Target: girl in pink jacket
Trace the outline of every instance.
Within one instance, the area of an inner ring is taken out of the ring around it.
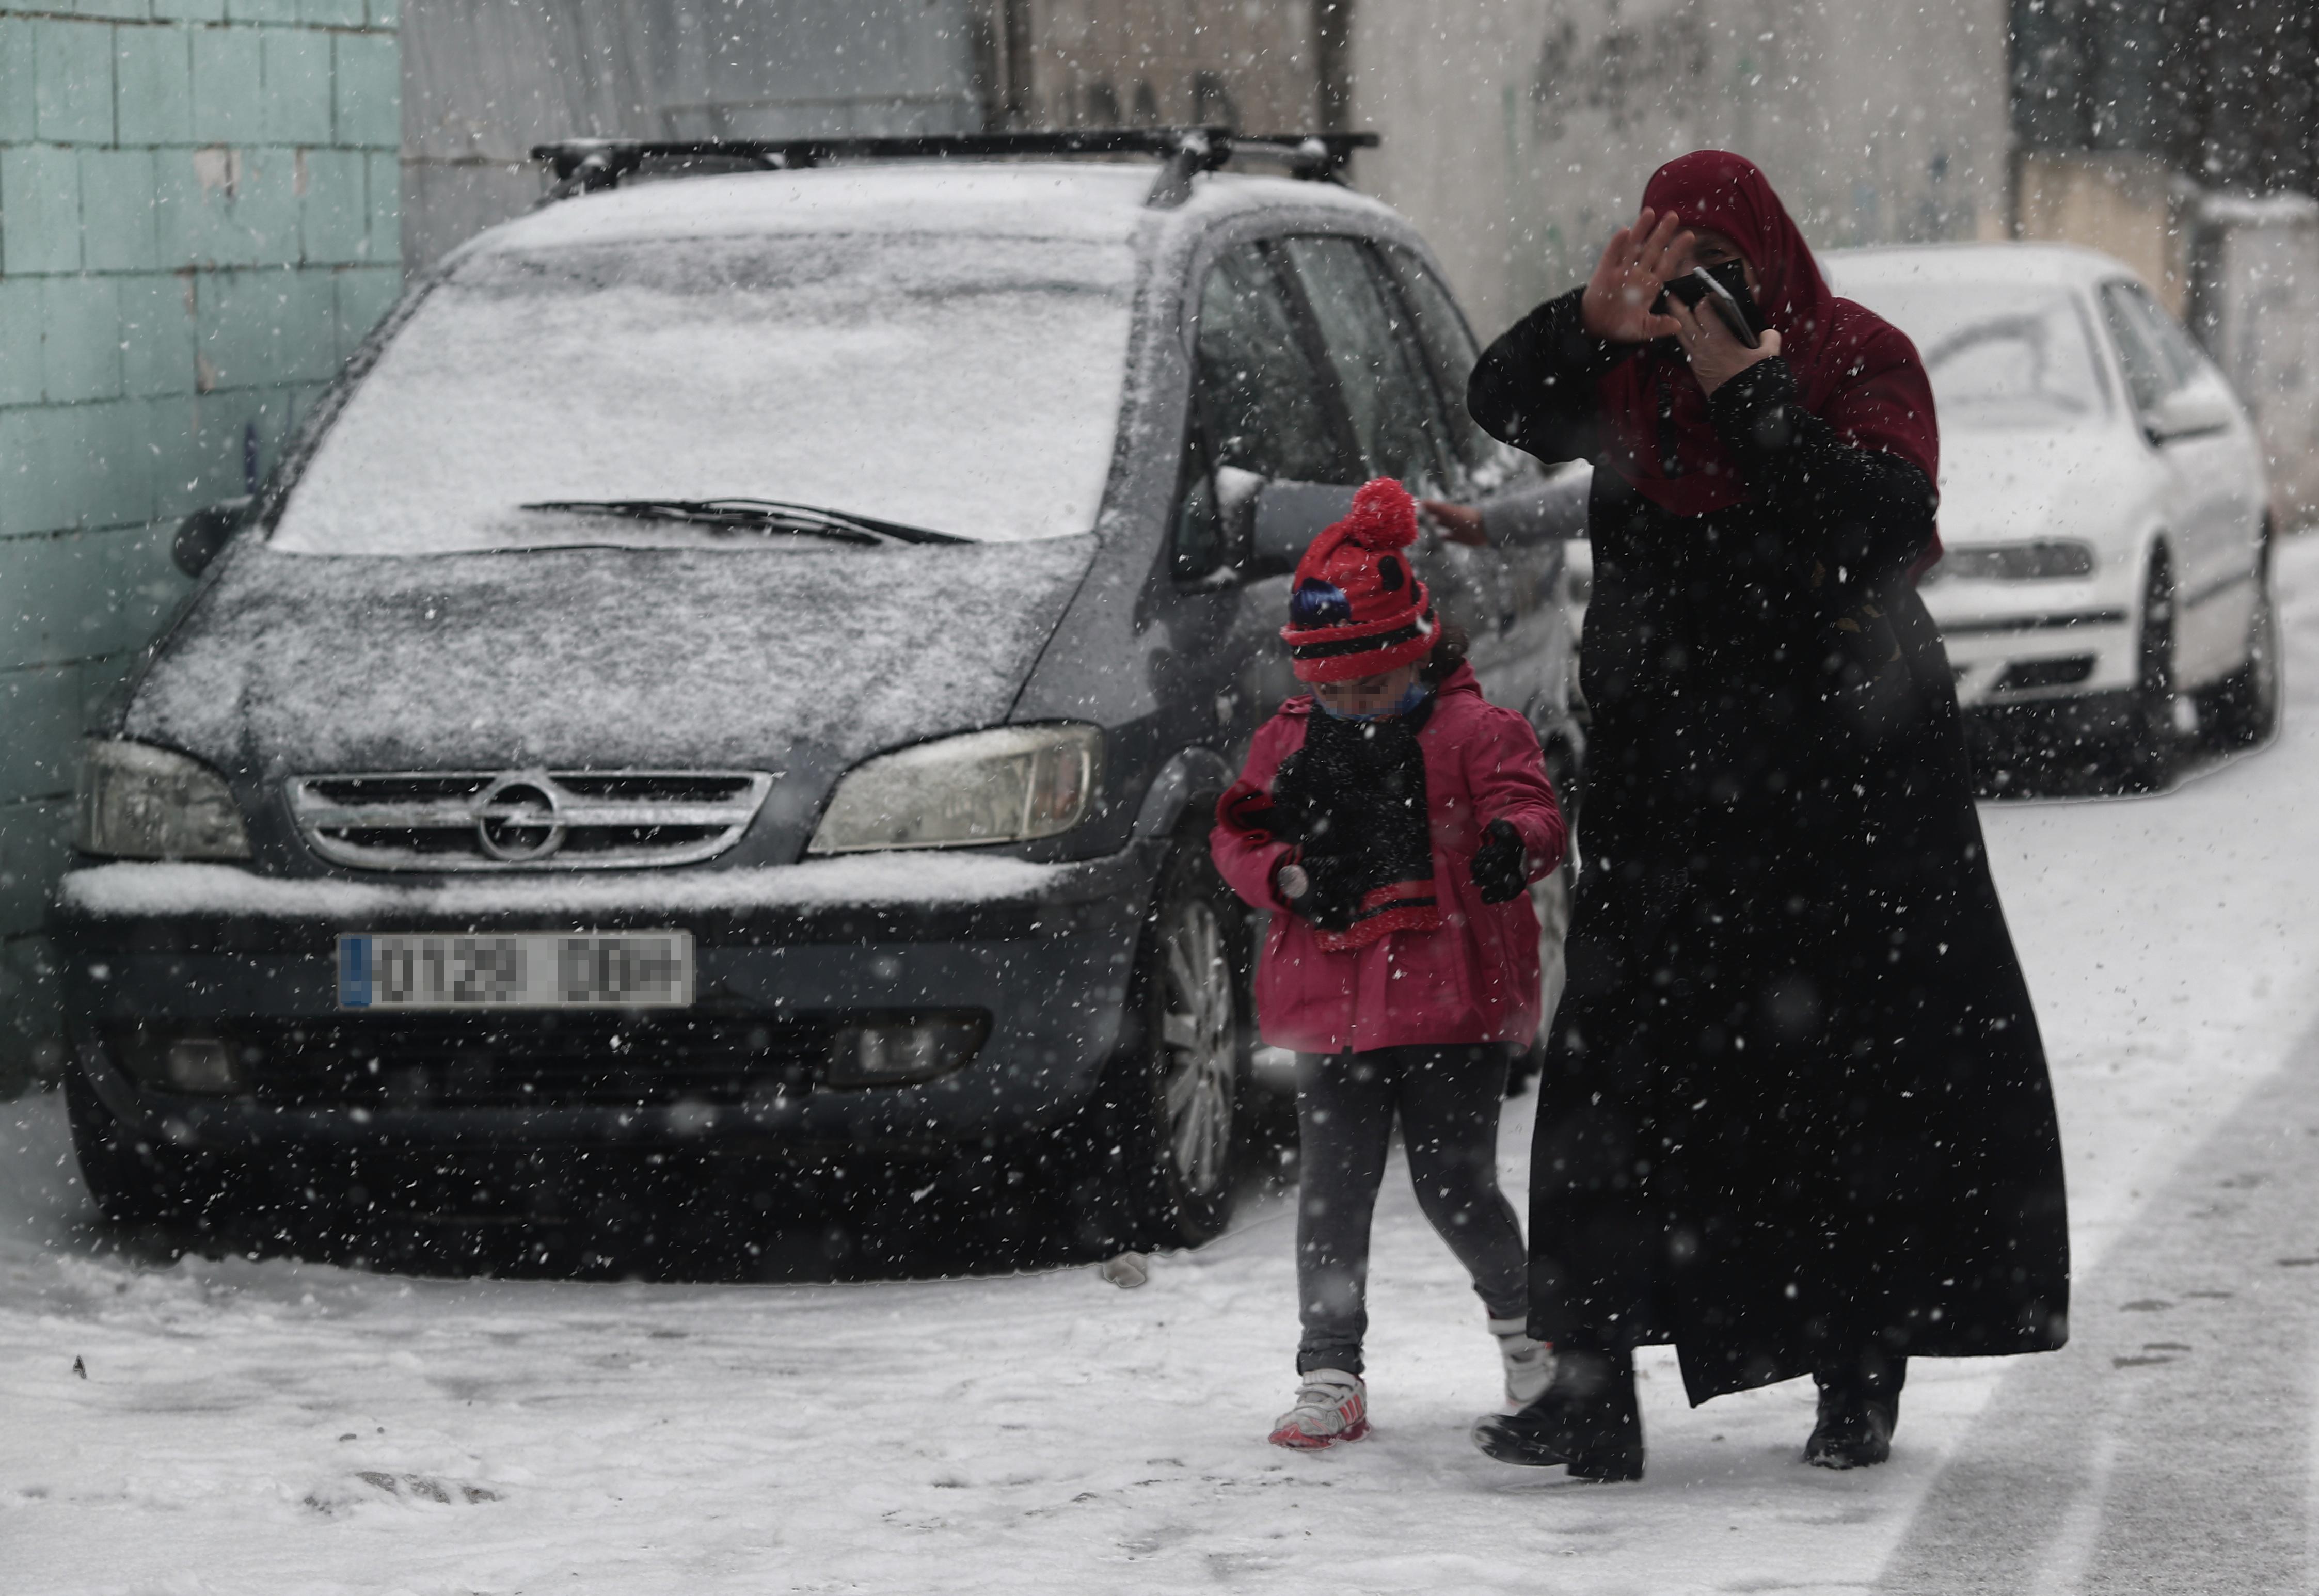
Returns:
[[[1420,1205],[1472,1275],[1503,1354],[1509,1402],[1533,1400],[1550,1375],[1548,1351],[1527,1336],[1526,1257],[1515,1216],[1495,1183],[1495,1140],[1510,1050],[1527,1047],[1540,1024],[1539,927],[1525,888],[1561,862],[1566,829],[1534,730],[1520,714],[1488,704],[1464,658],[1464,636],[1440,623],[1404,552],[1417,538],[1414,504],[1399,483],[1382,478],[1362,487],[1348,517],[1316,538],[1298,564],[1284,638],[1310,695],[1290,699],[1256,735],[1243,776],[1221,801],[1211,845],[1219,870],[1246,901],[1271,914],[1256,980],[1262,1037],[1298,1053],[1300,1393],[1271,1433],[1275,1444],[1310,1449],[1367,1433],[1362,1357],[1368,1230],[1397,1111]]]

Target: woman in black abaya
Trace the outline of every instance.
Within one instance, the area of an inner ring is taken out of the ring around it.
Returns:
[[[1493,1456],[1606,1480],[1640,1476],[1644,1449],[1632,1385],[1635,1347],[1674,1342],[1691,1401],[1809,1374],[1820,1388],[1809,1460],[1844,1468],[1887,1457],[1908,1357],[2046,1351],[2065,1340],[2069,1262],[2060,1146],[2037,1026],[1984,857],[1949,665],[1912,578],[1934,556],[1937,436],[1930,386],[1906,337],[1829,289],[1763,174],[1739,157],[1702,150],[1663,167],[1587,284],[1534,311],[1487,351],[1471,379],[1470,411],[1493,434],[1548,461],[1593,459],[1593,582],[1581,663],[1593,724],[1568,983],[1550,1037],[1533,1154],[1530,1333],[1557,1347],[1557,1380],[1529,1408],[1479,1422],[1475,1438]],[[1749,291],[1771,329],[1752,351],[1708,311],[1656,300],[1663,282],[1698,265]]]

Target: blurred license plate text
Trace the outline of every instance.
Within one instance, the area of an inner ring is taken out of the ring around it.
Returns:
[[[505,935],[343,935],[338,941],[338,1004],[341,1008],[408,1007],[623,1008],[689,1006],[693,990],[693,944],[689,932],[668,931],[618,933],[523,933]]]

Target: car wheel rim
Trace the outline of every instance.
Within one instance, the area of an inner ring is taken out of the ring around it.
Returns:
[[[1196,901],[1185,906],[1167,933],[1163,946],[1167,997],[1162,1021],[1164,1099],[1169,1158],[1185,1187],[1201,1195],[1213,1194],[1225,1178],[1231,1141],[1237,1041],[1232,973],[1218,918],[1209,904]]]

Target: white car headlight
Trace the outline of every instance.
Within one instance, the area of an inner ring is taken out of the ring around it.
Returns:
[[[189,757],[142,744],[108,740],[86,744],[81,769],[76,845],[83,853],[130,859],[209,860],[249,858],[251,850],[243,820],[229,786],[218,774]]]
[[[1959,546],[1948,549],[1926,577],[2008,581],[2070,579],[2090,575],[2095,570],[2095,550],[2089,543],[2067,539],[2049,539],[2020,544]]]
[[[1086,817],[1100,781],[1103,742],[1099,728],[1085,725],[1060,724],[1000,728],[959,735],[878,756],[843,777],[808,847],[808,854],[984,844],[1029,840],[1064,833]]]

